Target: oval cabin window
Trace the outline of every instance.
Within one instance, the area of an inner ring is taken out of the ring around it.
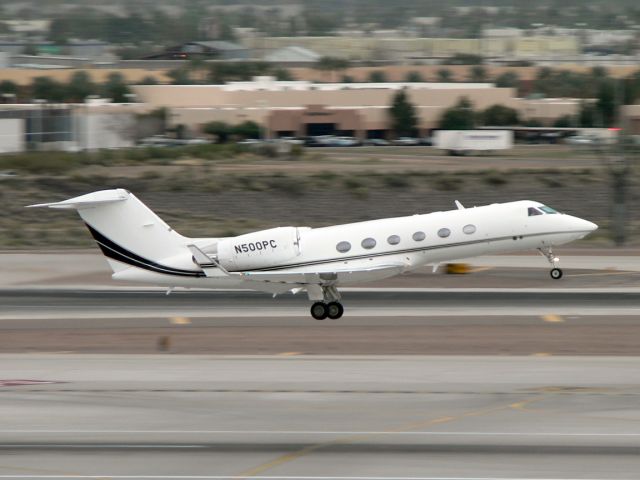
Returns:
[[[400,237],[397,235],[390,235],[387,240],[390,245],[396,245],[400,243]]]
[[[449,236],[451,232],[450,231],[448,228],[441,228],[438,232],[438,236],[442,238],[445,238]]]
[[[469,224],[463,227],[463,232],[466,234],[472,234],[476,232],[476,229],[475,225]]]
[[[351,249],[351,245],[350,243],[346,241],[341,241],[343,242],[339,242],[336,247],[337,251],[341,253],[345,253],[349,251]]]
[[[426,238],[426,234],[424,232],[420,231],[416,232],[412,235],[413,240],[417,242],[422,241]]]
[[[366,238],[361,242],[361,246],[366,249],[371,249],[375,247],[376,246],[376,242],[375,239],[371,238]]]

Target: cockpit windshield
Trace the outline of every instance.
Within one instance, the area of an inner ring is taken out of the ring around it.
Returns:
[[[529,207],[528,210],[528,217],[546,214],[557,214],[558,212],[554,209],[550,207],[546,206],[542,206],[538,207]]]

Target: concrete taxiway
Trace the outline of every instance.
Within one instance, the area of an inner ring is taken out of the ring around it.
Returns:
[[[320,356],[258,357],[254,356],[0,355],[4,380],[0,392],[3,421],[0,427],[0,478],[59,478],[65,476],[116,478],[332,478],[351,479],[398,478],[443,479],[633,479],[640,470],[639,358],[579,357],[530,357]],[[8,379],[53,382],[21,385]]]

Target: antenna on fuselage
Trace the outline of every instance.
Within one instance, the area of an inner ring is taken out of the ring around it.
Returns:
[[[460,210],[464,210],[466,208],[457,200],[455,200],[455,204],[458,209]]]

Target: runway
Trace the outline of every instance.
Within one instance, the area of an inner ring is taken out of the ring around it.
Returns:
[[[0,355],[4,379],[31,379],[56,383],[0,387],[3,420],[0,429],[0,478],[57,478],[74,475],[84,478],[216,478],[465,479],[633,479],[640,470],[640,388],[638,378],[640,358],[575,357],[359,356],[259,356],[167,355]]]
[[[633,290],[625,292],[606,290],[475,290],[371,289],[345,291],[346,315],[340,320],[315,321],[308,315],[308,302],[305,297],[288,295],[277,298],[254,292],[177,292],[167,297],[162,291],[126,290],[1,290],[0,297],[3,307],[0,317],[0,352],[144,353],[289,354],[432,354],[583,355],[638,355],[640,292]]]
[[[276,298],[253,292],[177,291],[166,297],[164,290],[111,286],[89,261],[71,262],[75,270],[64,276],[39,257],[35,267],[1,279],[0,299],[0,478],[228,479],[235,478],[334,480],[552,480],[637,479],[640,468],[640,317],[639,264],[631,257],[581,257],[560,283],[549,283],[547,272],[521,264],[530,258],[491,259],[506,262],[499,270],[481,266],[473,274],[461,277],[423,272],[395,279],[385,288],[344,290],[345,317],[336,321],[310,319],[306,296],[283,295]],[[23,257],[10,260],[23,265]]]

